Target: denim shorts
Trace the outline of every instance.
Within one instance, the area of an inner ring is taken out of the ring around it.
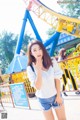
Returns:
[[[44,98],[46,99],[42,98],[38,98],[40,104],[40,108],[43,110],[47,110],[51,109],[51,107],[55,108],[59,108],[61,106],[57,103],[55,103],[56,95],[53,96],[49,98]]]

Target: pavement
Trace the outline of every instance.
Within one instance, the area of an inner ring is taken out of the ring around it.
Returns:
[[[29,101],[31,109],[24,107],[26,108],[22,107],[17,107],[13,108],[12,104],[8,103],[5,103],[4,106],[5,110],[0,111],[0,120],[44,120],[44,117],[40,108],[39,109],[39,104],[36,98],[36,97],[32,98],[29,98]],[[71,92],[71,95],[69,92],[68,96],[63,96],[64,100],[66,114],[67,120],[80,120],[80,95],[74,95],[73,93],[73,96]],[[54,109],[53,111],[55,116],[55,120],[57,120],[57,118]],[[0,108],[1,110],[1,105]]]

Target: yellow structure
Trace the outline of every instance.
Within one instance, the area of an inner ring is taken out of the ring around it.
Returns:
[[[74,28],[74,25],[71,24],[67,24],[67,30],[68,32],[72,32]]]
[[[52,10],[42,3],[37,0],[31,0],[33,1],[29,0],[24,0],[25,4],[26,2],[27,9],[33,12],[36,16],[44,21],[51,26],[55,28],[56,28],[55,26],[57,26],[57,28],[56,31],[62,32],[70,35],[75,36],[80,38],[80,20],[75,18],[70,18],[72,17],[65,16],[56,12]]]
[[[72,85],[72,89],[74,90],[78,90],[78,88],[80,85],[80,46],[78,46],[75,51],[68,56],[67,59],[60,62],[59,63],[60,66],[64,73],[65,79],[65,80],[67,83],[66,85],[68,85],[68,91],[69,89],[70,91],[70,85]],[[66,76],[65,70],[66,68],[68,76],[67,74]],[[68,84],[68,80],[69,82],[69,86]],[[67,86],[65,86],[66,90],[67,88],[66,89]],[[70,75],[71,73],[72,75],[73,76]],[[64,78],[63,81],[64,83]]]
[[[76,48],[67,58],[72,58],[78,56],[80,56],[80,44],[78,44]]]
[[[12,74],[12,78],[11,78],[14,83],[24,82],[25,83],[25,87],[28,94],[30,93],[34,93],[35,91],[36,90],[32,87],[31,87],[29,79],[28,79],[26,71],[18,73],[16,73]]]

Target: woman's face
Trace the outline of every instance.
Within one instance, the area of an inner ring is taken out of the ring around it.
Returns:
[[[31,55],[35,57],[36,60],[41,59],[42,59],[43,55],[43,51],[42,50],[38,44],[34,44],[31,48]]]

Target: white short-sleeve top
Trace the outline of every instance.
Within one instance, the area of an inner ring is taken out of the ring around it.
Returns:
[[[37,90],[36,91],[36,96],[40,98],[48,98],[53,96],[56,95],[57,91],[56,92],[55,82],[54,78],[55,79],[61,80],[59,79],[61,78],[63,73],[59,66],[58,65],[57,61],[53,58],[53,66],[50,66],[48,70],[46,71],[42,70],[42,84],[41,89]],[[31,67],[32,66],[28,66],[27,69],[27,74],[29,79],[31,83],[31,86],[34,87],[35,87],[36,74],[37,74],[35,69],[34,67],[34,72]]]

